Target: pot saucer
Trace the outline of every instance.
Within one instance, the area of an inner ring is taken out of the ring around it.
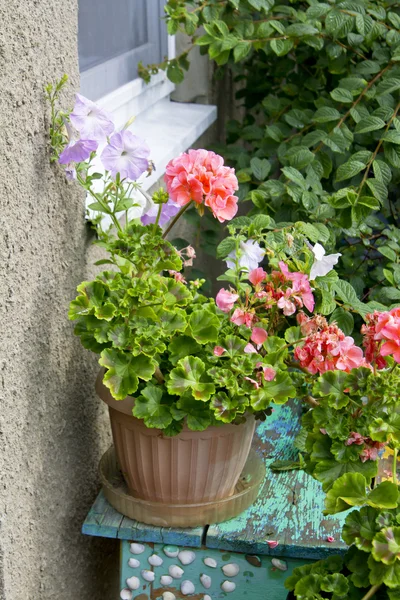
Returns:
[[[265,464],[261,457],[252,449],[235,489],[234,494],[227,498],[215,501],[192,504],[168,504],[140,499],[130,495],[122,474],[118,466],[113,445],[102,457],[99,467],[104,494],[110,504],[120,513],[130,518],[146,524],[162,527],[196,527],[228,520],[236,516],[253,504],[257,497],[265,476]]]

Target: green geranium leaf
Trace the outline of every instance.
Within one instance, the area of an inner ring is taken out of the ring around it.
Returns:
[[[347,405],[349,401],[349,397],[344,392],[348,384],[348,375],[342,371],[328,371],[320,376],[313,389],[313,394],[322,396],[327,398],[329,405],[337,409],[340,409]]]
[[[229,423],[233,421],[238,414],[242,414],[244,413],[249,402],[248,398],[244,396],[236,396],[233,398],[229,398],[225,392],[220,392],[211,398],[211,406],[214,411],[215,417],[216,419],[225,423]]]
[[[372,555],[376,561],[382,562],[386,565],[393,564],[398,559],[400,559],[400,527],[389,527],[376,534],[372,542]]]
[[[345,473],[336,481],[328,492],[325,501],[325,509],[324,514],[335,514],[342,511],[347,510],[351,507],[364,504],[367,498],[366,489],[367,482],[364,476],[359,473]]]
[[[192,295],[188,288],[182,283],[172,278],[166,278],[167,291],[165,297],[166,301],[166,305],[171,306],[175,305],[180,306],[186,306],[190,300]]]
[[[185,356],[198,354],[202,348],[192,337],[181,335],[176,337],[169,343],[168,350],[170,354],[170,360],[173,364],[177,364],[178,360],[185,357]]]
[[[184,331],[187,326],[186,314],[184,310],[174,307],[171,311],[163,310],[159,313],[160,325],[162,328],[165,335],[171,335],[179,331]]]
[[[372,585],[386,584],[390,588],[396,588],[400,587],[400,561],[395,561],[394,563],[387,565],[381,562],[377,562],[371,554],[368,560],[368,565],[370,570],[370,574],[369,578]]]
[[[368,506],[367,507],[363,507],[358,511],[352,511],[346,518],[346,520],[342,530],[342,539],[349,545],[356,544],[358,549],[368,552],[372,549],[372,540],[379,529],[378,525],[376,523],[376,519],[379,514],[377,510]]]
[[[211,425],[211,414],[208,405],[199,402],[192,398],[184,395],[177,403],[178,409],[184,413],[185,412],[187,425],[191,430],[198,431],[202,431]]]
[[[367,461],[363,463],[361,461],[345,463],[340,463],[332,459],[332,460],[325,459],[317,463],[314,469],[314,475],[316,479],[322,482],[323,489],[326,493],[332,487],[333,483],[346,473],[359,473],[364,476],[368,485],[370,485],[372,478],[377,474],[377,466],[376,461]]]
[[[349,583],[347,579],[343,574],[339,573],[334,573],[323,578],[321,585],[321,589],[326,592],[332,592],[337,600],[340,598],[347,598],[349,590]]]
[[[352,574],[350,578],[353,584],[358,588],[369,588],[369,570],[367,560],[366,553],[360,550],[353,545],[350,548],[346,555],[345,560],[346,566]]]
[[[188,356],[178,361],[177,366],[171,371],[169,380],[167,386],[169,393],[181,396],[190,390],[195,398],[206,402],[215,391],[215,386],[208,377],[204,375],[205,365],[203,361],[198,357]]]
[[[392,413],[384,419],[380,417],[374,419],[369,426],[370,436],[372,440],[383,442],[394,440],[396,443],[400,442],[400,414]]]
[[[221,342],[222,346],[226,349],[226,353],[231,359],[239,355],[243,356],[246,343],[240,338],[233,335],[229,335]]]
[[[104,349],[99,360],[99,364],[107,368],[106,372],[103,379],[103,383],[110,389],[111,393],[116,400],[121,400],[135,392],[138,386],[138,378],[146,380],[150,380],[158,364],[151,358],[144,355],[135,356],[116,349]]]
[[[279,372],[272,381],[264,381],[262,387],[261,387],[250,394],[250,401],[252,408],[256,411],[264,410],[270,405],[271,401],[275,402],[277,404],[283,404],[290,398],[294,398],[296,395],[296,391],[291,378],[287,373]]]
[[[168,405],[162,404],[163,394],[162,389],[151,384],[148,384],[142,391],[141,395],[136,398],[133,410],[133,415],[138,418],[144,420],[146,426],[150,428],[155,428],[164,429],[169,425],[170,425],[173,419]]]
[[[111,341],[114,347],[124,350],[128,345],[130,337],[130,329],[124,324],[119,324],[109,329],[108,336],[109,341]]]
[[[397,485],[389,481],[383,481],[369,493],[367,501],[370,506],[377,508],[385,508],[389,509],[397,507],[398,503],[399,494]]]
[[[219,318],[214,313],[207,309],[197,309],[192,314],[189,319],[188,325],[195,340],[201,344],[205,344],[211,342],[217,342],[218,337],[220,322]]]

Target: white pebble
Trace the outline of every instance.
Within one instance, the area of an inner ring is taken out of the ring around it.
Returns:
[[[183,595],[187,595],[192,594],[195,592],[195,587],[193,583],[189,580],[186,580],[182,582],[181,587],[181,592]]]
[[[162,575],[160,579],[160,583],[163,585],[169,585],[172,583],[173,579],[171,576],[167,575]]]
[[[184,570],[180,567],[176,565],[171,565],[169,568],[169,574],[175,579],[180,579],[182,576],[184,572]]]
[[[179,553],[179,548],[176,546],[165,546],[163,549],[163,551],[168,557],[173,558],[177,557]]]
[[[168,592],[164,592],[162,597],[163,599],[164,600],[176,600],[176,596],[171,592],[167,591]]]
[[[212,568],[216,568],[217,566],[217,561],[214,559],[210,557],[208,557],[203,560],[203,561],[205,565]]]
[[[131,591],[128,589],[124,589],[120,592],[120,596],[121,600],[132,600],[133,596]]]
[[[128,561],[128,565],[132,568],[136,568],[140,567],[140,561],[134,558],[130,558]]]
[[[224,565],[222,568],[224,574],[228,577],[234,577],[238,574],[240,570],[239,566],[235,563],[229,563],[231,564]]]
[[[204,588],[209,589],[211,586],[212,582],[211,577],[205,574],[201,574],[200,576],[200,580]]]
[[[153,582],[155,579],[155,573],[152,571],[144,569],[144,570],[141,571],[142,578],[149,582]]]
[[[221,587],[223,591],[229,593],[234,591],[236,587],[236,583],[230,581],[226,581],[222,583]]]
[[[137,555],[142,554],[145,550],[145,546],[141,544],[137,543],[134,543],[130,544],[130,552],[133,554]]]
[[[159,556],[155,554],[152,554],[148,559],[149,564],[153,566],[161,566],[163,563],[163,559]]]
[[[179,551],[178,557],[181,563],[186,566],[190,564],[194,561],[196,557],[194,551],[185,550],[180,552]]]
[[[203,600],[212,600],[211,597],[212,596],[206,595],[205,595]]]
[[[126,580],[126,583],[130,590],[137,590],[140,586],[140,581],[138,577],[134,576],[132,576]]]
[[[273,558],[271,561],[272,565],[276,568],[282,571],[286,571],[288,568],[287,563],[276,558]]]

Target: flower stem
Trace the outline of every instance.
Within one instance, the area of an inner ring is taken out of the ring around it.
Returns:
[[[367,593],[363,596],[362,600],[368,600],[373,597],[378,590],[381,586],[381,584],[375,584],[377,585],[373,585]]]
[[[398,449],[396,448],[394,448],[393,453],[393,461],[392,470],[393,484],[394,482],[397,486],[397,461]]]
[[[190,202],[183,206],[173,219],[165,230],[162,237],[165,239],[167,235],[175,224],[180,218],[187,209],[192,205],[193,201],[192,199]]]
[[[163,204],[159,204],[158,211],[155,223],[155,230],[157,229],[161,215],[162,211]]]

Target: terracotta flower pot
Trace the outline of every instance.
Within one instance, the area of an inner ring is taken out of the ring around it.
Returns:
[[[180,434],[174,437],[164,437],[162,430],[146,428],[143,421],[132,416],[134,398],[129,396],[121,401],[114,400],[109,391],[102,382],[103,371],[99,373],[96,384],[96,391],[100,398],[108,404],[114,444],[118,461],[130,492],[135,497],[159,502],[188,504],[213,501],[229,497],[233,492],[248,457],[256,421],[252,415],[241,425],[224,424],[218,427],[211,427],[201,432],[189,430],[185,425]]]

